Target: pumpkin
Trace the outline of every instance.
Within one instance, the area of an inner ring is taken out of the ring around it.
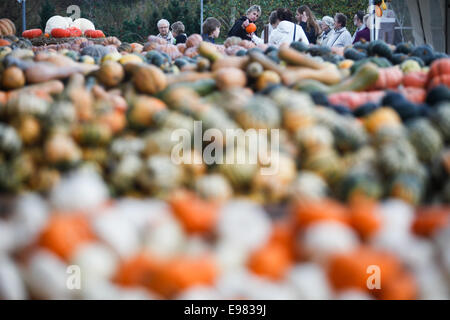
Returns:
[[[295,203],[292,209],[292,213],[296,227],[302,229],[306,228],[315,223],[323,221],[335,221],[347,224],[350,222],[350,218],[348,208],[335,200],[326,198],[315,200],[306,198]]]
[[[215,201],[219,203],[223,202],[229,199],[232,195],[233,191],[230,185],[226,179],[222,175],[218,174],[213,174],[209,175],[205,175],[198,178],[195,183],[195,190],[197,194],[204,199],[211,201]]]
[[[309,46],[305,43],[301,41],[295,41],[290,44],[290,47],[300,52],[306,52],[308,50]]]
[[[397,297],[401,294],[404,299],[414,299],[416,296],[416,290],[411,291],[409,289],[405,292],[400,292],[395,294],[391,294],[394,286],[398,283],[399,279],[403,279],[406,273],[401,264],[393,255],[375,250],[368,247],[362,247],[353,251],[335,255],[331,259],[327,268],[330,281],[333,287],[339,290],[346,289],[356,288],[381,297]],[[367,273],[368,266],[377,265],[381,273],[381,289],[370,289],[367,285],[367,281],[370,274]]]
[[[168,54],[171,59],[174,60],[182,56],[182,53],[178,50],[177,46],[170,44],[166,44],[168,45],[160,45],[158,48],[159,51]]]
[[[433,62],[431,65],[429,73],[429,80],[433,79],[435,77],[446,75],[450,74],[450,58],[442,58],[444,59],[439,59]]]
[[[36,38],[42,36],[43,33],[41,29],[29,29],[31,30],[26,30],[22,33],[22,37],[24,37],[30,39]]]
[[[446,86],[442,85],[440,85],[435,87],[430,90],[429,91],[426,97],[426,103],[431,106],[434,106],[442,102],[450,101],[450,88]]]
[[[61,133],[55,133],[50,137],[46,140],[44,147],[45,158],[49,164],[65,166],[71,166],[76,164],[81,158],[81,151],[71,137],[65,134]]]
[[[400,199],[407,203],[414,205],[420,202],[423,195],[424,190],[424,186],[421,178],[414,174],[404,173],[395,176],[390,183],[389,190],[390,188],[389,194],[391,197]]]
[[[103,44],[103,45],[108,46],[108,45],[112,45],[119,48],[122,44],[122,42],[116,37],[112,36],[104,39]]]
[[[167,44],[167,42],[164,38],[152,35],[151,34],[148,38],[148,42],[151,43],[155,43],[165,45],[163,44]]]
[[[375,200],[368,198],[364,196],[355,196],[355,194],[351,200],[350,209],[350,224],[358,233],[363,239],[368,239],[377,232],[380,228],[382,224],[382,219],[377,202]]]
[[[419,168],[419,162],[416,155],[414,148],[409,142],[399,139],[382,145],[378,153],[378,160],[381,170],[387,175],[396,175],[400,173],[407,172],[416,172]]]
[[[431,119],[436,127],[439,131],[445,141],[450,141],[450,103],[447,103],[443,102],[436,107],[436,111],[432,114]]]
[[[198,50],[198,48],[196,47],[190,47],[185,50],[184,54],[186,57],[193,58],[199,55]]]
[[[57,38],[66,38],[71,36],[71,34],[69,30],[67,29],[57,28],[53,28],[51,32],[52,37]]]
[[[2,74],[1,83],[2,87],[9,90],[23,87],[25,84],[25,77],[24,73],[20,68],[13,66],[5,69]]]
[[[81,246],[94,240],[95,238],[87,220],[85,216],[78,214],[61,214],[63,213],[53,215],[42,232],[39,239],[39,245],[40,245],[50,250],[62,258],[67,261],[71,258],[77,249],[81,247]]]
[[[151,65],[146,66],[139,66],[133,74],[133,82],[136,88],[141,92],[153,95],[165,89],[168,85],[166,76],[164,74],[160,69]]]
[[[104,145],[108,144],[112,137],[112,133],[109,127],[103,124],[99,123],[84,123],[75,125],[72,131],[72,135],[77,143],[81,145],[92,146]]]
[[[187,48],[186,44],[184,43],[179,43],[181,44],[177,44],[176,46],[180,53],[181,52],[183,55],[184,53]]]
[[[70,37],[81,37],[83,33],[82,34],[82,30],[76,27],[70,27],[67,29],[70,33]]]
[[[21,150],[22,146],[22,142],[20,137],[15,128],[5,124],[0,123],[0,151],[8,156],[15,156]]]
[[[105,34],[100,30],[86,30],[84,33],[85,36],[89,38],[105,38]]]
[[[127,111],[127,117],[130,125],[134,127],[145,128],[149,126],[154,123],[154,115],[157,113],[166,109],[165,103],[160,100],[156,98],[144,96],[137,96],[134,100],[131,106]]]
[[[239,47],[240,46],[248,50],[249,49],[256,47],[256,45],[251,41],[247,40],[243,40],[239,43]]]
[[[425,102],[426,96],[427,96],[427,92],[426,90],[422,88],[410,87],[404,87],[406,88],[401,88],[400,87],[399,92],[403,94],[410,102],[418,104]]]
[[[217,87],[221,90],[228,90],[228,89],[244,87],[247,82],[247,78],[245,73],[241,69],[235,68],[222,68],[215,73],[215,78]]]
[[[0,47],[8,46],[12,43],[11,42],[5,39],[0,39]]]
[[[186,41],[186,48],[189,48],[198,47],[203,40],[201,35],[197,34],[193,34],[189,36]]]
[[[111,52],[105,46],[101,45],[91,45],[93,46],[88,46],[82,49],[80,53],[82,55],[87,55],[92,57],[95,59],[100,60],[104,56]]]
[[[371,133],[375,133],[381,128],[385,126],[401,126],[401,119],[395,111],[390,108],[380,108],[374,112],[367,117],[364,122],[366,129]]]
[[[426,88],[428,81],[428,74],[424,72],[420,71],[412,71],[404,75],[403,80],[403,86],[406,87]]]
[[[413,232],[421,236],[429,237],[441,229],[446,227],[450,222],[450,207],[445,205],[440,206],[422,207],[417,209],[416,216],[412,224],[412,228]]]
[[[429,65],[432,61],[434,57],[434,51],[432,47],[428,45],[420,45],[413,50],[411,54],[413,56],[418,57],[423,60],[426,65]]]
[[[131,45],[131,44],[124,42],[125,43],[120,43],[122,44],[118,47],[118,51],[120,52],[124,52],[131,53],[133,50],[132,46]]]
[[[293,260],[291,252],[289,248],[280,243],[272,242],[268,242],[267,244],[251,253],[247,265],[252,272],[260,276],[268,278],[271,280],[279,280],[283,278],[288,270],[293,264]]]
[[[281,116],[277,107],[270,99],[263,97],[254,97],[248,101],[248,103],[237,113],[236,118],[238,122],[244,129],[248,129],[252,128],[257,129],[267,129],[278,128],[281,122]]]
[[[450,87],[450,74],[444,74],[442,75],[433,77],[429,82],[428,87],[429,90],[435,87],[440,85],[444,85],[448,87]]]
[[[395,66],[396,67],[385,68],[381,68],[377,71],[379,71],[379,75],[377,80],[375,83],[369,90],[374,90],[389,89],[389,88],[393,89],[397,88],[401,83],[402,85],[403,78],[403,74],[401,70],[397,67]]]
[[[172,211],[182,224],[187,232],[192,233],[198,233],[211,232],[215,227],[218,217],[218,206],[213,202],[199,198],[195,193],[184,191],[178,191],[173,194],[169,201]]]
[[[392,51],[387,43],[381,40],[376,40],[369,43],[368,49],[369,55],[374,56],[385,57],[383,58],[391,59],[392,55]]]
[[[246,32],[248,33],[252,33],[256,32],[257,28],[255,24],[253,23],[249,23],[247,27],[246,28]]]
[[[230,56],[234,56],[237,55],[238,52],[242,50],[242,47],[238,45],[234,45],[232,46],[226,47],[225,52],[226,54]]]
[[[103,84],[108,87],[114,87],[118,85],[123,79],[125,75],[124,69],[123,69],[122,65],[117,62],[113,61],[105,61],[101,66],[97,73],[97,79]]]
[[[4,36],[15,35],[16,31],[16,28],[13,22],[10,20],[6,18],[2,18],[4,19],[0,19],[0,36]]]
[[[379,103],[385,94],[385,92],[380,90],[378,91],[364,92],[344,91],[346,92],[335,93],[328,96],[328,101],[333,105],[340,105],[348,107],[351,110],[356,110],[358,107],[368,103]]]
[[[409,140],[415,148],[417,152],[419,159],[425,162],[431,161],[434,157],[438,155],[442,148],[443,144],[442,138],[439,133],[431,123],[427,120],[423,119],[418,119],[408,125]]]

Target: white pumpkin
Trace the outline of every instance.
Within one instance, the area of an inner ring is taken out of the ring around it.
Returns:
[[[66,29],[70,27],[73,21],[70,17],[64,17],[57,15],[59,16],[54,16],[49,19],[46,24],[45,33],[49,33],[50,34],[53,29],[58,28]]]
[[[94,23],[89,20],[84,18],[81,18],[74,20],[71,25],[71,27],[76,27],[80,29],[83,33],[83,35],[86,30],[95,30],[95,28]]]

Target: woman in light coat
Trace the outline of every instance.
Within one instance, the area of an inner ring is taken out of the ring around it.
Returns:
[[[352,45],[352,36],[346,27],[347,17],[341,13],[337,13],[334,19],[335,23],[335,27],[330,33],[325,43],[321,44],[330,47],[346,47]]]
[[[277,15],[278,21],[276,28],[272,31],[270,35],[268,44],[279,48],[281,44],[285,43],[289,44],[295,41],[301,41],[307,44],[309,44],[307,37],[303,30],[301,26],[294,23],[294,17],[290,10],[284,8],[277,10]]]

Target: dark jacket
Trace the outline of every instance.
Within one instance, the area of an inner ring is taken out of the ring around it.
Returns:
[[[228,34],[228,37],[230,37],[234,36],[239,37],[244,40],[248,40],[251,41],[251,38],[246,31],[242,26],[242,25],[248,18],[245,16],[243,16],[239,19],[238,19],[230,30]]]
[[[308,33],[307,22],[302,21],[300,24],[300,25],[303,29],[310,44],[316,44],[318,35],[316,33],[314,28],[312,26],[311,29]]]
[[[175,41],[176,44],[186,43],[187,39],[187,35],[185,34],[182,34],[178,35],[175,39],[176,43]]]
[[[215,43],[215,39],[206,34],[202,34],[202,37],[203,41],[213,43]]]
[[[370,29],[366,27],[362,30],[358,31],[356,34],[355,40],[354,40],[353,44],[358,42],[364,39],[368,42],[370,42]]]

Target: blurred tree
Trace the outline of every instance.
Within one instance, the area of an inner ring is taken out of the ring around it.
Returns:
[[[40,28],[43,30],[45,30],[46,24],[49,18],[55,15],[56,13],[55,6],[48,0],[46,0],[45,3],[42,4],[39,14],[40,18]]]

